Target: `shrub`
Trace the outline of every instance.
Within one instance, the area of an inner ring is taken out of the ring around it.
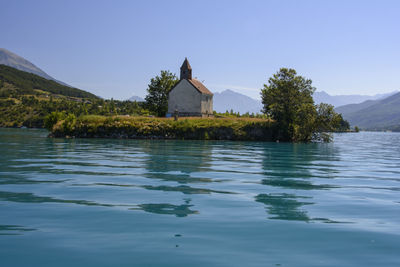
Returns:
[[[49,130],[50,131],[52,131],[53,127],[57,122],[62,120],[66,118],[66,116],[65,112],[59,112],[55,111],[57,112],[52,112],[46,116],[44,122],[45,128]]]

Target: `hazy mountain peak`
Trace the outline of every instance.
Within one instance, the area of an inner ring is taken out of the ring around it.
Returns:
[[[315,93],[319,93],[321,95],[330,96],[327,92],[323,91],[320,91]]]
[[[135,95],[131,97],[127,100],[130,101],[142,102],[145,100],[143,98]]]
[[[227,89],[223,91],[220,93],[225,93],[236,94],[240,94],[230,89]]]
[[[213,107],[215,111],[220,112],[230,111],[231,109],[236,112],[243,114],[247,112],[252,113],[260,113],[262,106],[261,101],[254,99],[250,97],[234,91],[230,89],[228,89],[221,92],[214,93],[213,102]]]
[[[18,55],[4,48],[0,48],[0,64],[2,64],[23,71],[35,74],[49,80],[52,80],[64,85],[68,86],[70,86],[53,78],[29,61]]]

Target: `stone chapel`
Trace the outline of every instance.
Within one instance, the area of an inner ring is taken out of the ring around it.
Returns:
[[[213,115],[213,95],[199,80],[192,78],[192,69],[186,57],[180,69],[180,81],[173,87],[169,93],[168,98],[168,115],[173,116],[174,112],[178,112],[179,116],[191,116],[208,117]]]

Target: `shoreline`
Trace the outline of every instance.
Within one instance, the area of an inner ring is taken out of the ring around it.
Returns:
[[[216,140],[239,141],[277,141],[277,135],[275,122],[266,119],[246,118],[180,118],[176,121],[172,118],[158,118],[115,116],[111,117],[101,116],[89,116],[91,115],[78,118],[72,121],[65,120],[59,121],[52,127],[49,136],[56,138],[62,137],[67,138],[95,138],[118,139],[139,139],[170,140]]]

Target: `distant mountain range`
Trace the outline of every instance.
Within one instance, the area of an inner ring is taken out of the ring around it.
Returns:
[[[314,93],[314,99],[317,104],[322,102],[334,105],[338,113],[342,113],[344,119],[348,120],[353,127],[357,126],[362,129],[367,130],[387,130],[400,131],[400,93],[397,91],[385,94],[377,94],[372,96],[364,95],[338,95],[332,96],[323,91]],[[262,106],[261,101],[230,90],[226,90],[219,93],[215,93],[213,102],[215,111],[224,113],[223,112],[232,110],[243,114],[247,112],[252,113],[260,113]],[[341,103],[352,103],[347,105],[339,106]]]
[[[67,84],[62,82],[55,79],[36,66],[34,64],[23,58],[3,48],[0,48],[0,64],[2,64],[23,71],[34,74],[49,80],[52,80],[63,85],[68,86],[70,86]]]
[[[144,100],[144,99],[138,96],[133,96],[127,100],[130,101],[143,102]]]
[[[352,126],[357,126],[362,129],[369,130],[400,130],[400,92],[390,96],[383,99],[377,100],[370,100],[363,102],[359,104],[351,104],[343,106],[336,108],[336,112],[342,113],[344,119],[348,120]]]
[[[236,112],[243,114],[247,112],[252,113],[261,113],[262,104],[260,100],[257,100],[242,94],[233,91],[229,89],[219,93],[214,93],[213,100],[213,104],[214,110],[221,113],[232,110]]]
[[[228,89],[219,93],[218,92],[214,94],[213,103],[215,111],[220,112],[230,111],[231,109],[236,112],[243,114],[247,112],[252,113],[260,113],[262,108],[262,104],[260,100],[257,100],[242,94],[233,91]],[[318,104],[322,102],[330,104],[336,107],[348,104],[356,104],[364,102],[362,101],[374,100],[378,100],[395,94],[399,91],[395,91],[388,93],[384,94],[368,95],[330,95],[323,91],[315,92],[313,96],[315,103]]]
[[[376,100],[385,98],[398,92],[399,91],[394,91],[389,93],[372,95],[373,96],[367,95],[330,95],[324,91],[320,91],[314,93],[313,97],[316,104],[323,103],[327,103],[337,107],[349,104],[356,104],[361,103],[368,100]]]

